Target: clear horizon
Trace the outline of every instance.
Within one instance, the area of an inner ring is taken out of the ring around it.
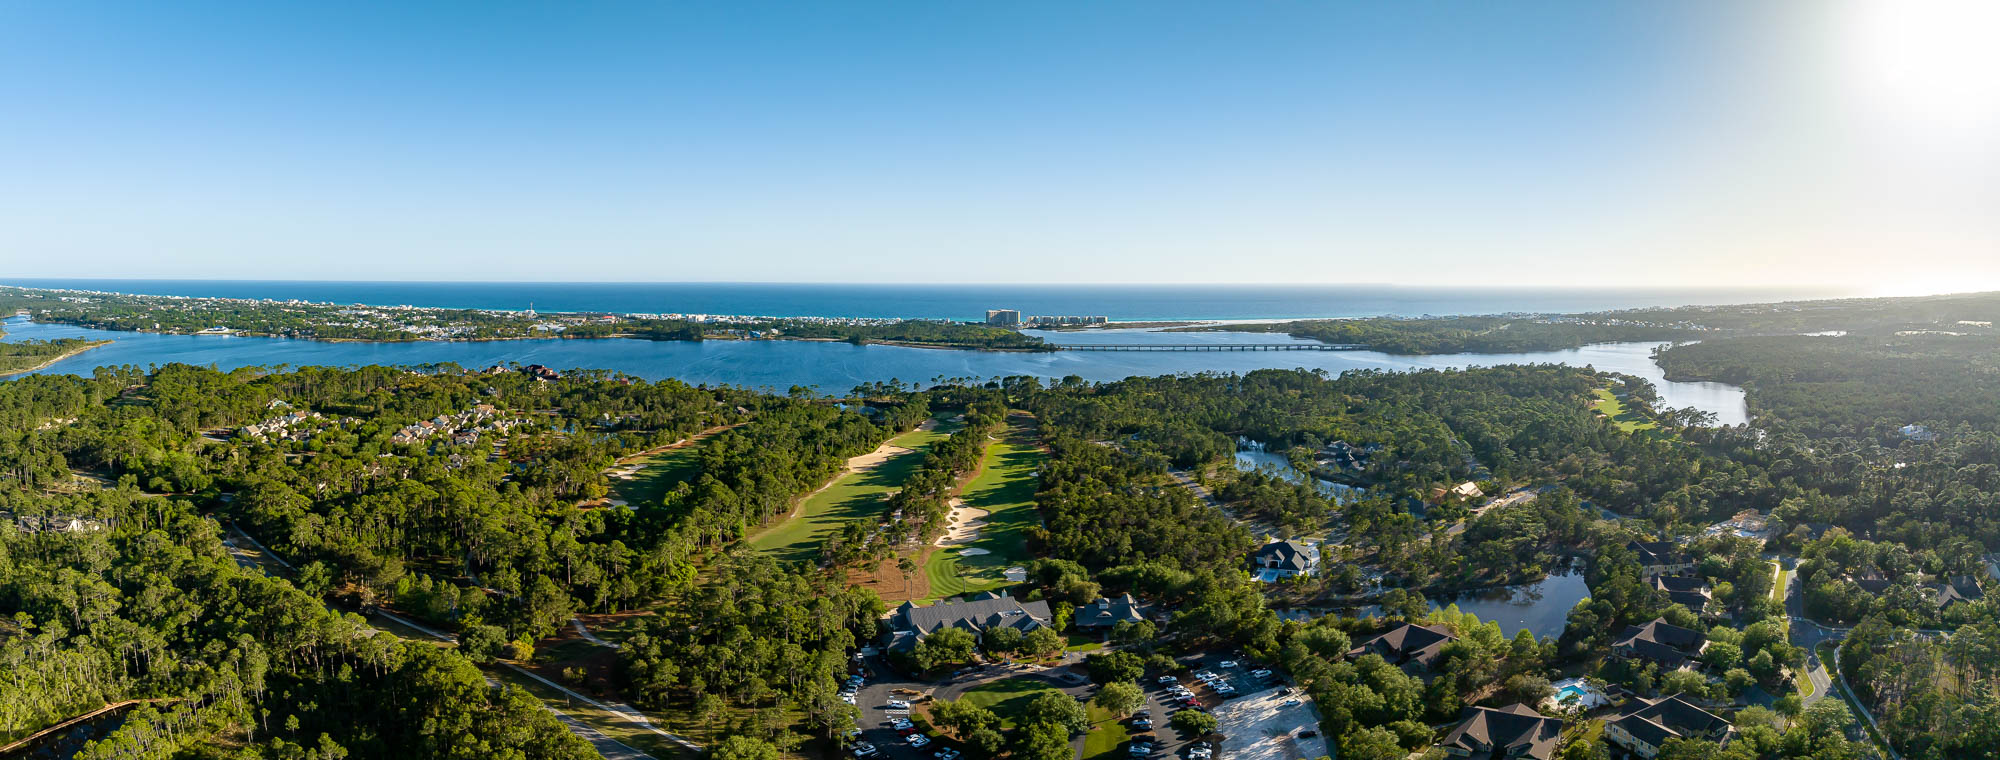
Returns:
[[[180,5],[84,0],[0,8],[0,96],[13,106],[0,137],[0,276],[253,280],[1115,284],[1744,288],[1794,287],[1897,296],[2000,288],[2000,51],[1984,39],[2000,8],[1977,0],[1851,0],[1752,4],[1600,3],[1221,6],[1189,2],[812,5],[773,3],[573,7],[366,3],[317,8],[205,0]]]

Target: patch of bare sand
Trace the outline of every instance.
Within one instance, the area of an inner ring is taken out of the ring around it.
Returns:
[[[986,510],[963,506],[962,499],[954,498],[948,502],[951,510],[947,518],[948,524],[946,533],[936,543],[940,546],[949,546],[965,544],[977,539],[980,531],[985,525],[985,518],[991,514]]]

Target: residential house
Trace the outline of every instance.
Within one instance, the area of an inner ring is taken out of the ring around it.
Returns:
[[[1421,626],[1405,623],[1365,641],[1348,652],[1348,657],[1357,657],[1367,654],[1375,654],[1394,665],[1414,664],[1427,669],[1435,664],[1444,645],[1456,640],[1448,628],[1440,625]]]
[[[1008,595],[991,592],[983,592],[966,601],[948,602],[927,606],[917,606],[907,601],[893,610],[888,619],[890,630],[889,651],[908,651],[929,634],[949,627],[961,628],[979,634],[996,627],[1011,627],[1026,633],[1052,624],[1053,617],[1047,601],[1021,602]]]
[[[1072,623],[1076,628],[1092,630],[1107,630],[1121,622],[1137,622],[1145,620],[1144,605],[1136,600],[1131,594],[1127,593],[1115,598],[1100,598],[1096,601],[1074,610]]]
[[[1705,611],[1712,598],[1708,585],[1704,579],[1678,576],[1655,576],[1648,581],[1652,587],[1662,592],[1673,602],[1684,606],[1698,614]]]
[[[1607,741],[1649,760],[1657,756],[1667,740],[1677,738],[1698,739],[1725,744],[1733,733],[1733,726],[1727,721],[1701,708],[1679,694],[1659,699],[1635,698],[1635,705],[1629,711],[1606,721],[1603,736]]]
[[[1259,579],[1268,582],[1301,575],[1311,575],[1316,567],[1319,559],[1317,550],[1302,542],[1286,540],[1270,542],[1254,551],[1251,558]]]
[[[1958,604],[1977,602],[1983,599],[1983,593],[1974,578],[1970,576],[1962,576],[1950,579],[1947,583],[1937,584],[1932,590],[1932,597],[1940,612]]]
[[[1698,631],[1674,625],[1659,618],[1642,625],[1628,627],[1612,643],[1612,653],[1615,657],[1650,660],[1670,669],[1681,667],[1700,653],[1706,637]]]
[[[1517,704],[1500,708],[1468,707],[1464,714],[1464,719],[1439,742],[1438,747],[1451,757],[1479,760],[1499,760],[1513,758],[1531,758],[1535,760],[1549,760],[1553,757],[1564,724],[1562,720],[1544,716],[1525,704]]]
[[[1643,574],[1648,577],[1686,572],[1693,569],[1693,565],[1678,545],[1670,541],[1648,542],[1631,541],[1626,547],[1635,553]]]

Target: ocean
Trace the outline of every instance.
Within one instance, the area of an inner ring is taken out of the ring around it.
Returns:
[[[0,284],[145,294],[461,308],[571,312],[657,313],[980,320],[988,308],[1018,309],[1025,315],[1103,315],[1114,321],[1237,320],[1571,312],[1682,305],[1746,303],[1845,296],[1851,293],[1781,289],[1436,288],[1378,285],[903,285],[872,284],[387,282],[8,278]]]

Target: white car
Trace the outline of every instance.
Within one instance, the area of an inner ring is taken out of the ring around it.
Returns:
[[[856,744],[852,751],[856,757],[869,757],[877,754],[878,750],[871,744],[866,743]]]
[[[912,734],[907,739],[908,744],[913,747],[921,747],[927,745],[931,740],[926,736],[922,734]]]
[[[1219,663],[1219,667],[1227,669],[1235,668],[1239,666],[1239,662],[1232,660],[1226,660]]]
[[[891,727],[898,730],[909,727],[913,725],[912,721],[906,718],[898,718],[890,722]]]
[[[1219,674],[1209,671],[1202,671],[1196,674],[1199,679],[1207,681],[1211,681],[1220,678]]]
[[[842,694],[841,697],[842,701],[853,706],[857,703],[857,697],[851,694]]]
[[[909,702],[902,700],[888,700],[886,704],[887,708],[903,710],[909,709],[911,706]]]
[[[1267,669],[1258,669],[1250,672],[1250,676],[1261,679],[1272,677],[1273,672]]]
[[[1158,677],[1157,682],[1161,684],[1174,684],[1179,681],[1173,676],[1169,675]]]

